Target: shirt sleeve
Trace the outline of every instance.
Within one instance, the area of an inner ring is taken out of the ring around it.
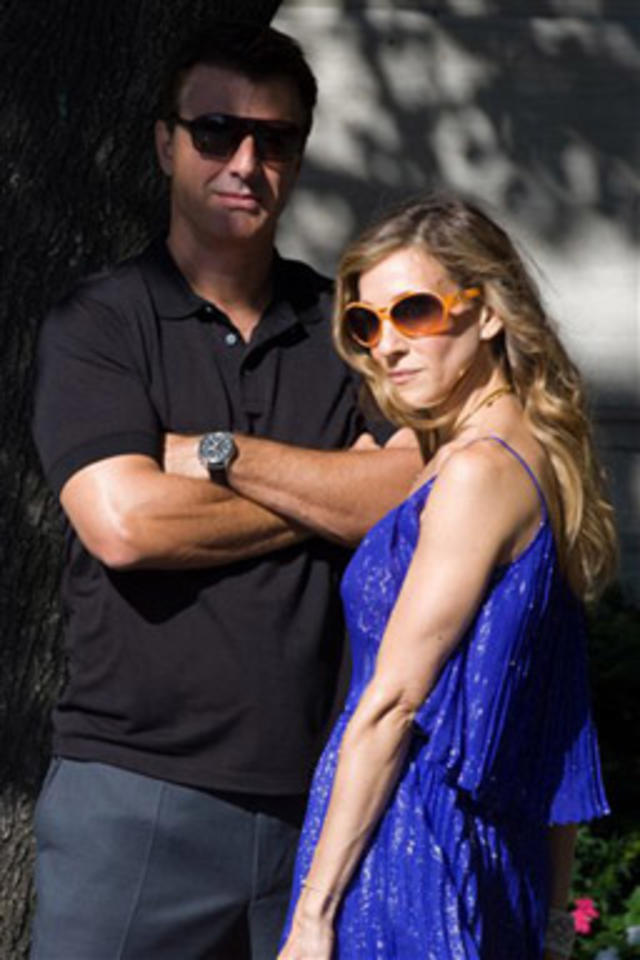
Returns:
[[[33,435],[48,483],[57,496],[72,474],[95,461],[122,454],[142,454],[159,459],[161,435],[157,418],[147,390],[139,341],[134,330],[134,322],[113,307],[81,294],[76,294],[53,309],[45,319],[39,335],[33,421]]]

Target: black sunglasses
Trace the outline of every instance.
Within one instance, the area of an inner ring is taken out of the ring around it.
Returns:
[[[249,135],[253,137],[257,154],[261,161],[272,162],[287,162],[301,153],[304,138],[302,131],[296,124],[286,121],[256,119],[221,113],[212,113],[188,119],[175,114],[170,117],[170,122],[181,126],[189,131],[194,148],[202,155],[222,160],[228,160],[236,151],[243,140]]]

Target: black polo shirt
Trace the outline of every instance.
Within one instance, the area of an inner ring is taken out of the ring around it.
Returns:
[[[111,571],[95,559],[68,528],[63,593],[69,667],[68,682],[54,714],[54,750],[63,756],[111,763],[176,782],[208,788],[277,794],[305,790],[332,702],[343,636],[338,584],[346,552],[318,538],[262,558],[199,571]],[[332,349],[329,332],[330,282],[302,263],[276,258],[273,300],[247,345],[221,311],[192,292],[162,242],[157,242],[140,256],[87,281],[47,316],[40,338],[34,433],[48,482],[57,494],[75,470],[112,455],[139,453],[158,458],[163,432],[198,433],[227,428],[313,448],[345,448],[366,427],[357,408],[357,383]]]

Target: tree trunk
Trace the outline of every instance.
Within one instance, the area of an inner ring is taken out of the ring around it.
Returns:
[[[0,0],[0,60],[4,74],[0,94],[2,172],[0,199],[5,220],[0,235],[2,312],[0,319],[0,494],[2,506],[0,604],[0,956],[5,960],[27,957],[32,893],[32,853],[31,822],[33,803],[49,757],[49,712],[64,678],[58,586],[62,553],[58,508],[44,486],[30,438],[29,424],[34,348],[39,321],[50,305],[82,276],[139,248],[163,223],[165,202],[151,146],[154,109],[163,70],[171,49],[188,32],[224,18],[268,23],[279,5],[278,0],[170,0]]]

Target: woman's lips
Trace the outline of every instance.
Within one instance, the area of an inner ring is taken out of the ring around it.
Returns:
[[[417,370],[392,370],[387,373],[388,378],[395,384],[402,384],[413,378],[418,372]]]

